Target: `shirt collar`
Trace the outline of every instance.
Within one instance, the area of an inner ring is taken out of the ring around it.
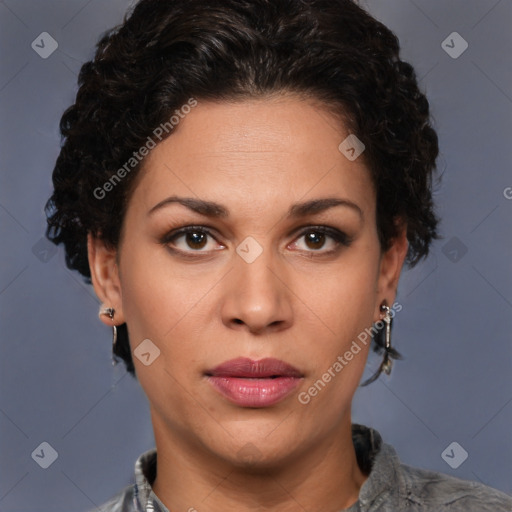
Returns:
[[[372,511],[380,503],[385,503],[393,509],[398,509],[398,496],[404,493],[405,485],[400,476],[400,461],[396,452],[392,446],[383,442],[381,436],[377,430],[362,425],[352,424],[352,433],[358,464],[364,473],[368,475],[359,492],[359,500],[355,505],[360,505],[361,510],[368,510],[373,504]],[[353,512],[351,507],[348,511]]]
[[[135,510],[147,512],[170,512],[156,495],[153,491],[151,486],[156,478],[157,456],[156,447],[142,454],[137,460],[135,464],[135,481],[133,498]]]
[[[358,464],[361,469],[368,477],[360,489],[358,502],[351,507],[347,511],[365,510],[377,500],[389,503],[393,496],[398,496],[403,489],[397,489],[396,486],[403,487],[399,474],[400,461],[393,447],[384,443],[378,431],[363,425],[352,424],[352,436]],[[155,447],[139,456],[135,464],[135,476],[134,503],[136,510],[160,512],[170,512],[152,490],[151,486],[156,478],[157,454]]]

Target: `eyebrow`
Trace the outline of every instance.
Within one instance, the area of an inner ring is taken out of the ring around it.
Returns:
[[[209,201],[186,197],[170,196],[157,204],[149,210],[148,215],[152,215],[154,212],[174,203],[178,203],[199,214],[204,216],[216,218],[225,217],[229,217],[229,210],[223,206],[217,203]],[[333,197],[316,199],[300,203],[293,204],[288,211],[287,217],[292,218],[297,218],[320,213],[333,207],[340,206],[348,207],[358,213],[361,218],[364,218],[362,209],[356,204],[349,200]]]

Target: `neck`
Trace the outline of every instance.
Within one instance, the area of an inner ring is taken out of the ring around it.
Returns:
[[[157,449],[157,475],[152,487],[155,493],[170,512],[190,512],[207,510],[211,512],[251,512],[263,510],[285,512],[301,510],[318,510],[333,512],[348,508],[357,501],[360,489],[367,477],[358,467],[352,439],[350,417],[342,427],[323,439],[320,443],[295,455],[273,467],[240,467],[186,440],[167,434],[158,436],[165,431],[155,427],[155,438]]]

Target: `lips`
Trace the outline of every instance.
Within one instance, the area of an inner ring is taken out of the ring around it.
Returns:
[[[276,404],[288,396],[300,383],[303,378],[302,372],[285,362],[274,358],[267,358],[256,361],[248,358],[237,358],[223,363],[204,373],[212,387],[230,402],[243,407],[266,407]]]

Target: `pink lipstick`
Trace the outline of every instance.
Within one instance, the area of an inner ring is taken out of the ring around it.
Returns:
[[[267,358],[256,361],[245,357],[241,357],[223,363],[204,373],[208,381],[217,391],[231,402],[243,407],[249,407],[258,408],[271,406],[279,402],[289,395],[299,384],[303,377],[300,371],[283,361],[272,358]]]

